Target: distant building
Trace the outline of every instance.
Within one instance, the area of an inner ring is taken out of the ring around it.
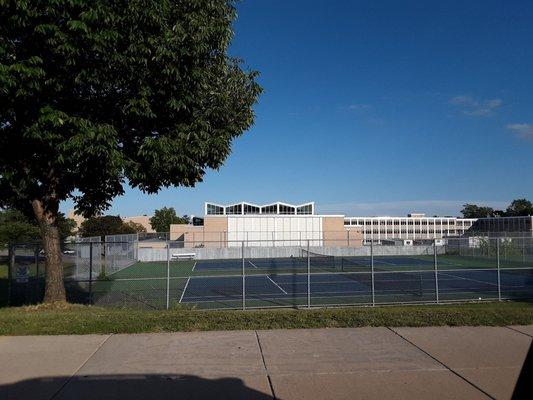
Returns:
[[[154,233],[155,231],[151,226],[149,221],[151,217],[146,215],[141,215],[143,216],[121,217],[121,218],[125,223],[129,222],[133,222],[137,223],[141,225],[145,228],[147,233]],[[76,223],[76,230],[78,230],[85,219],[82,215],[76,214],[74,210],[69,210],[67,217],[75,221]]]
[[[170,227],[170,240],[183,241],[186,247],[203,246],[207,247],[238,246],[244,241],[247,245],[258,246],[305,246],[308,240],[312,246],[353,246],[362,245],[362,235],[359,229],[347,230],[344,226],[344,215],[316,215],[314,203],[293,204],[278,202],[261,205],[244,202],[235,203],[227,205],[206,202],[204,206],[205,214],[203,218],[203,224],[198,223],[199,219],[195,218],[195,225],[175,224]]]
[[[346,217],[344,220],[344,226],[348,229],[360,229],[363,234],[363,239],[365,243],[373,240],[379,242],[383,239],[427,240],[430,239],[440,239],[444,237],[452,237],[464,235],[472,226],[477,219],[460,218],[454,217],[427,217],[422,213],[412,213],[405,217],[391,217],[387,216],[369,217]]]
[[[502,235],[511,236],[520,236],[533,237],[533,216],[517,216],[513,217],[495,217],[479,218],[473,225],[469,233],[472,235],[479,234],[477,235],[485,234],[489,236],[498,236]]]
[[[141,225],[145,228],[147,233],[154,233],[155,231],[152,227],[150,223],[150,220],[151,216],[143,215],[141,216],[122,217],[122,219],[125,223],[129,222],[133,222]]]

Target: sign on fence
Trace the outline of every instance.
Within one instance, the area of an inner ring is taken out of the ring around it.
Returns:
[[[16,269],[16,282],[19,283],[27,283],[28,281],[28,267],[26,266],[17,266]]]

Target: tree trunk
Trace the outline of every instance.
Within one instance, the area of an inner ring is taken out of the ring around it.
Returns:
[[[43,248],[45,255],[45,290],[44,303],[60,301],[66,301],[63,272],[59,233],[57,225],[57,217],[58,211],[57,207],[50,209],[44,209],[41,201],[35,199],[32,203],[33,209],[40,227],[41,234],[43,242]]]

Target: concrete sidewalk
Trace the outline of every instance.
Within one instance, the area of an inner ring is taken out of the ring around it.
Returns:
[[[117,335],[0,337],[0,399],[285,399],[433,399],[507,399],[511,397],[532,342],[533,326],[503,327],[367,328],[211,332]]]

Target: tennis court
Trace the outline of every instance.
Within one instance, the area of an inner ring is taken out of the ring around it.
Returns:
[[[245,302],[247,307],[284,306],[295,306],[307,304],[308,288],[310,288],[311,305],[352,304],[372,304],[372,277],[370,273],[353,272],[319,273],[311,274],[309,284],[307,274],[274,274],[246,276],[244,284],[245,290]],[[375,272],[374,277],[375,303],[394,303],[428,302],[436,300],[435,273],[431,271],[406,271],[404,272]],[[496,270],[445,270],[438,272],[439,296],[441,301],[463,300],[498,299],[498,275]],[[211,277],[190,277],[180,301],[184,303],[193,303],[204,308],[241,307],[243,299],[243,276],[213,276]],[[533,269],[502,271],[500,275],[502,296],[517,298],[530,296],[533,292]]]
[[[202,309],[272,307],[323,306],[334,305],[355,305],[435,302],[437,297],[436,282],[438,280],[438,296],[440,301],[481,300],[504,298],[533,298],[533,269],[529,263],[507,260],[501,269],[499,286],[496,259],[487,257],[468,257],[453,255],[438,255],[438,273],[435,274],[435,255],[393,256],[330,256],[313,253],[303,257],[226,259],[206,260],[185,260],[166,262],[138,262],[112,274],[105,279],[92,281],[91,295],[93,303],[156,308],[164,308],[168,298],[170,306],[182,305]],[[85,282],[81,290],[88,291]],[[372,264],[374,275],[372,279]]]
[[[401,271],[408,269],[435,270],[435,260],[434,255],[400,256],[336,256],[320,255],[312,252],[309,261],[309,266],[312,271],[355,272],[370,271],[372,263],[375,271]],[[212,260],[196,260],[193,271],[203,273],[241,271],[244,265],[245,270],[271,272],[286,272],[308,270],[308,260],[306,256],[300,257],[270,258],[256,258]],[[482,257],[469,257],[450,255],[438,255],[438,268],[448,268],[452,269],[459,268],[497,268],[497,262],[496,258]],[[501,267],[521,267],[528,266],[533,267],[533,259],[526,263],[521,260],[513,261],[507,260]]]
[[[346,270],[370,268],[372,263],[370,256],[348,256],[344,257],[324,256],[315,256],[310,258],[310,269]],[[247,269],[287,271],[295,269],[299,270],[303,270],[307,269],[307,257],[288,257],[286,258],[264,258],[244,259],[244,268]],[[388,270],[395,267],[424,267],[434,269],[434,260],[433,256],[418,256],[414,257],[388,256],[376,256],[374,259],[374,268]],[[194,270],[200,272],[227,271],[231,270],[235,271],[242,270],[243,264],[243,259],[229,259],[227,260],[202,260],[197,262]],[[454,265],[449,261],[443,261],[443,265]]]

